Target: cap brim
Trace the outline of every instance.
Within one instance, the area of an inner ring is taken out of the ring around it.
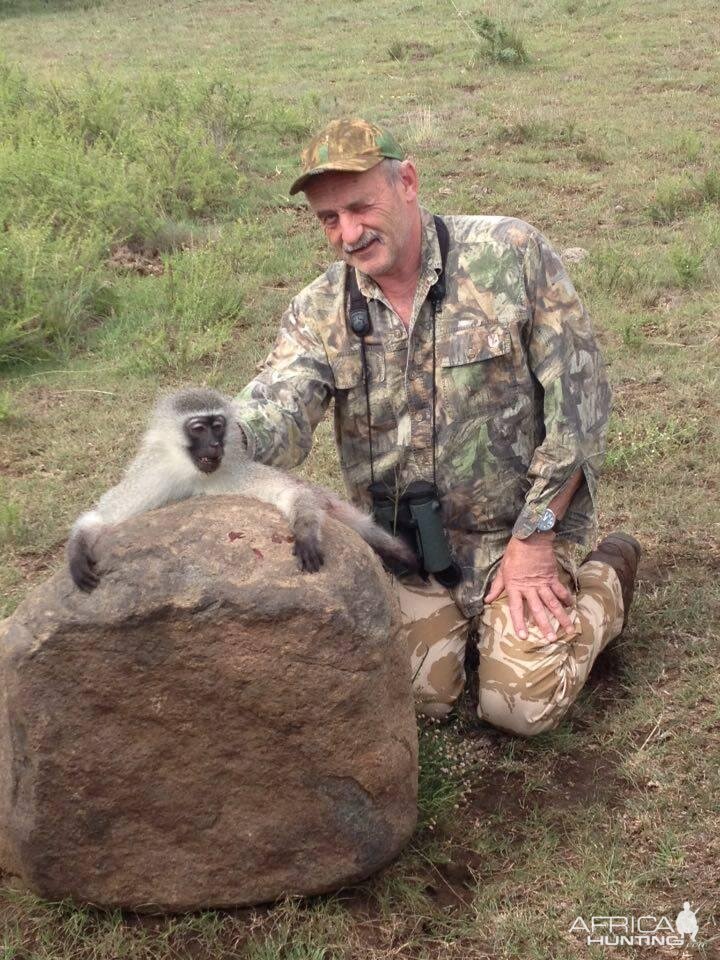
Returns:
[[[303,190],[308,181],[312,178],[327,172],[364,172],[371,169],[387,158],[374,156],[365,158],[349,158],[345,160],[337,160],[318,166],[303,174],[293,182],[288,193],[292,196]]]

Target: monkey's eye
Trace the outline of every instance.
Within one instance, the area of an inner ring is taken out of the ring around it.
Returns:
[[[201,435],[205,431],[206,427],[204,423],[197,421],[192,421],[188,423],[187,428],[190,433],[197,436]]]
[[[225,429],[226,423],[224,418],[219,417],[213,421],[212,426],[213,431],[221,432]]]

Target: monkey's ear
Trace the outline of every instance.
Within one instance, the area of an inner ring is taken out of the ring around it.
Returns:
[[[244,429],[242,424],[238,421],[236,421],[237,426],[239,430],[242,446],[246,452],[249,448],[249,442],[247,434]]]

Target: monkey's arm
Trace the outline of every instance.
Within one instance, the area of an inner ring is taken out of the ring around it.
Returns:
[[[186,485],[174,478],[170,469],[163,474],[148,463],[147,459],[141,452],[129,466],[123,480],[104,494],[93,509],[81,515],[72,527],[66,550],[70,573],[77,587],[86,592],[90,592],[99,584],[99,576],[96,570],[97,559],[96,544],[100,533],[105,526],[121,522],[131,517],[174,501],[184,499],[193,492]]]
[[[334,391],[334,376],[323,345],[312,324],[308,299],[303,292],[291,305],[282,318],[280,330],[274,348],[264,363],[260,374],[246,386],[234,402],[238,420],[248,439],[248,452],[255,461],[286,469],[296,467],[305,459],[311,447],[313,431],[323,417]]]
[[[357,532],[383,559],[392,568],[417,571],[419,562],[412,550],[399,538],[392,536],[376,524],[372,518],[328,489],[319,485],[306,483],[265,465],[246,462],[233,488],[235,492],[261,499],[278,508],[285,515],[295,539],[294,552],[302,569],[312,573],[318,571],[325,561],[322,543],[322,526],[327,513]]]

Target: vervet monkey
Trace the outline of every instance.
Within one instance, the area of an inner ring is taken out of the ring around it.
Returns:
[[[355,530],[386,561],[416,570],[418,562],[409,546],[377,526],[372,518],[325,488],[306,483],[274,468],[252,461],[248,456],[244,434],[235,419],[232,402],[214,390],[189,388],[163,396],[156,407],[138,453],[128,466],[120,483],[106,492],[92,510],[81,515],[73,526],[66,549],[71,576],[80,589],[90,593],[98,584],[95,545],[102,527],[118,523],[143,512],[198,495],[239,494],[265,501],[279,508],[287,519],[295,539],[293,551],[302,570],[317,572],[324,561],[321,536],[324,515],[328,514]]]

